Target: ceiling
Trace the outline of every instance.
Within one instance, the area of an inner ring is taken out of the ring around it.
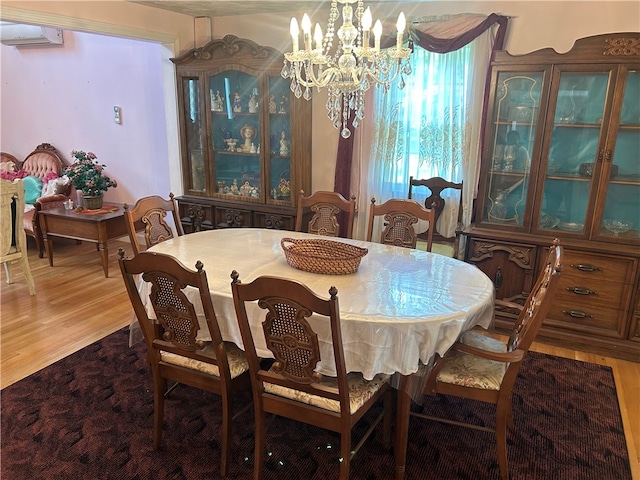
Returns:
[[[213,17],[246,15],[264,13],[301,11],[312,11],[322,7],[329,8],[330,0],[285,0],[239,1],[217,0],[157,0],[141,1],[127,0],[133,3],[171,11],[195,17]],[[400,0],[375,0],[366,2],[366,5],[372,6],[381,4],[400,3]],[[401,3],[412,3],[410,1]]]

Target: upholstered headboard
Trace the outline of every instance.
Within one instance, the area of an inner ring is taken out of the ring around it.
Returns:
[[[44,180],[44,177],[50,172],[55,172],[57,176],[61,176],[64,165],[59,155],[54,147],[48,143],[43,143],[35,147],[37,148],[26,157],[21,166],[28,174],[36,176]]]

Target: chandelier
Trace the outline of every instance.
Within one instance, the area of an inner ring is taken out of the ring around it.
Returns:
[[[363,0],[332,0],[327,27],[324,37],[320,25],[316,23],[313,38],[311,32],[311,21],[306,12],[302,19],[302,49],[299,44],[299,26],[295,17],[291,19],[292,52],[285,54],[284,66],[281,73],[282,77],[291,79],[291,90],[297,98],[303,97],[308,101],[311,97],[311,91],[315,86],[319,90],[326,86],[328,93],[327,107],[328,117],[336,128],[341,128],[341,136],[348,139],[351,133],[347,125],[350,118],[355,129],[364,117],[364,93],[373,84],[381,87],[386,95],[392,83],[398,79],[397,85],[401,90],[405,85],[404,76],[411,73],[409,58],[412,49],[403,47],[403,36],[406,25],[405,14],[400,13],[397,23],[397,46],[381,51],[382,23],[378,20],[373,28],[370,8],[364,9]],[[338,17],[338,3],[342,4],[342,26],[336,30],[339,43],[332,54],[334,37],[336,33],[335,24]],[[371,29],[375,38],[371,46]],[[357,28],[353,23],[354,12]]]

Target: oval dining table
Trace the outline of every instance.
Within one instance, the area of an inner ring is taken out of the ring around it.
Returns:
[[[256,228],[230,228],[193,233],[171,239],[151,247],[150,251],[172,255],[192,270],[198,260],[204,264],[214,307],[224,340],[243,346],[232,297],[230,275],[233,269],[239,273],[241,281],[247,283],[262,275],[285,277],[304,284],[317,294],[326,297],[331,286],[337,287],[346,367],[348,371],[361,372],[367,380],[380,373],[393,375],[394,385],[398,390],[395,445],[396,480],[404,478],[409,417],[412,397],[420,402],[421,381],[436,355],[443,355],[462,333],[478,325],[486,328],[491,324],[493,316],[494,285],[486,275],[474,266],[452,258],[429,252],[350,239],[321,237],[304,233]],[[369,249],[355,274],[331,275],[311,273],[288,266],[281,244],[283,238],[320,238],[347,243]],[[331,350],[331,341],[327,322],[310,319],[323,348],[323,356],[315,369],[324,375],[336,376],[332,355],[324,355]],[[259,356],[272,357],[264,344],[256,343]],[[148,298],[148,292],[141,291],[142,299]],[[198,297],[194,289],[192,301]]]

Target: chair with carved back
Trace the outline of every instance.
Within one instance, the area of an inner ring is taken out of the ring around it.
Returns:
[[[502,479],[508,480],[506,441],[507,426],[513,429],[513,420],[511,399],[513,386],[524,359],[541,326],[550,307],[559,284],[559,278],[562,270],[563,250],[557,238],[550,248],[546,260],[531,292],[523,306],[518,304],[496,300],[496,304],[520,311],[507,343],[488,335],[481,330],[472,330],[465,333],[435,364],[429,375],[425,385],[424,393],[428,395],[440,394],[482,401],[496,405],[496,419],[494,428],[464,423],[413,412],[410,415],[428,419],[495,433],[496,437],[497,457]]]
[[[173,193],[170,193],[168,200],[156,195],[140,198],[132,208],[126,202],[124,205],[124,216],[134,255],[144,250],[141,246],[137,234],[138,231],[144,230],[144,238],[147,249],[154,245],[171,238],[184,235],[184,231],[180,219],[177,202],[174,197]],[[172,215],[173,229],[164,219],[169,212]]]
[[[390,431],[392,394],[387,375],[378,375],[366,381],[360,373],[347,373],[342,341],[337,290],[334,286],[329,289],[329,300],[319,297],[304,285],[288,279],[262,276],[247,284],[240,283],[238,272],[232,271],[232,292],[238,321],[250,369],[254,397],[255,425],[254,480],[260,479],[264,464],[266,421],[266,414],[277,415],[340,433],[340,480],[348,480],[351,459],[382,420],[384,446],[390,446]],[[318,362],[323,360],[316,328],[320,326],[331,335],[329,346],[334,357],[336,377],[327,377],[316,371]],[[352,428],[374,405],[383,397],[383,410],[375,418],[361,440],[352,449]],[[255,344],[266,346],[275,359],[270,368],[261,363]]]
[[[375,196],[371,201],[368,223],[367,241],[372,241],[375,222],[377,217],[383,217],[383,227],[380,238],[380,243],[411,248],[416,248],[418,236],[414,227],[420,220],[427,221],[429,225],[426,235],[426,251],[431,251],[432,247],[433,226],[435,221],[434,210],[425,208],[414,200],[398,199],[391,199],[377,206]]]
[[[14,263],[18,263],[22,270],[31,296],[36,294],[35,285],[31,272],[28,260],[26,234],[23,228],[23,220],[25,201],[25,194],[23,182],[20,178],[12,181],[0,179],[0,263],[4,264],[7,284],[13,283],[13,274],[12,267]]]
[[[458,259],[460,239],[463,229],[462,217],[463,213],[463,200],[462,196],[463,186],[463,182],[457,183],[451,182],[441,177],[435,177],[427,179],[414,179],[411,175],[409,183],[408,199],[413,199],[413,187],[426,187],[430,193],[428,197],[423,201],[426,208],[434,210],[435,214],[435,220],[433,230],[433,241],[434,245],[433,249],[438,252]],[[446,189],[452,189],[459,190],[460,198],[458,207],[456,231],[454,237],[450,238],[444,236],[437,231],[437,223],[445,208],[446,203],[442,196],[442,191]]]
[[[356,204],[356,197],[352,196],[350,200],[345,199],[344,196],[337,192],[325,191],[317,191],[309,196],[305,196],[303,191],[301,191],[298,198],[295,231],[299,232],[303,230],[303,219],[308,209],[313,214],[307,225],[307,233],[335,237],[343,236],[345,238],[352,238]]]
[[[147,356],[152,372],[154,393],[153,448],[160,449],[164,412],[164,398],[167,393],[167,380],[215,393],[220,396],[222,405],[221,452],[220,471],[222,476],[226,475],[231,449],[233,420],[248,408],[250,404],[240,410],[233,417],[233,399],[239,390],[249,388],[250,379],[245,355],[234,343],[223,341],[210,295],[206,273],[201,262],[196,262],[195,271],[189,269],[171,256],[153,252],[140,252],[130,259],[125,258],[124,250],[119,248],[119,263],[128,295],[143,333],[147,348]],[[150,283],[149,299],[141,299],[138,287],[140,281]],[[198,321],[200,311],[204,318],[203,324]]]
[[[43,234],[40,225],[40,216],[38,212],[44,210],[63,207],[64,202],[70,198],[71,190],[71,185],[70,183],[59,191],[51,195],[41,196],[32,204],[35,208],[25,213],[23,219],[24,229],[27,236],[33,237],[36,243],[39,257],[43,259],[44,253],[44,243]],[[44,181],[48,175],[54,174],[57,178],[63,174],[64,164],[57,150],[50,143],[41,143],[25,158],[20,167],[28,176],[34,176]]]

